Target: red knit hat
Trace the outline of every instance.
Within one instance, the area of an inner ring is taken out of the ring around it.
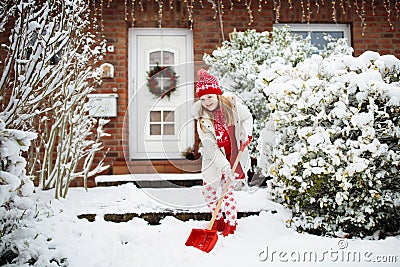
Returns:
[[[222,92],[219,86],[217,79],[213,76],[207,73],[207,71],[203,69],[200,69],[197,74],[199,76],[199,80],[196,85],[196,93],[199,98],[204,95],[209,94],[213,94],[222,95]]]

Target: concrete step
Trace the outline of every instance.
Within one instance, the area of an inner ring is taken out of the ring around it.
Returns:
[[[148,173],[144,174],[134,174],[112,175],[101,175],[96,177],[95,180],[96,186],[104,187],[109,186],[117,186],[129,183],[133,183],[136,187],[141,188],[175,188],[188,187],[199,186],[203,184],[201,173],[187,173],[183,174],[167,173],[153,173],[149,174]],[[269,179],[255,173],[249,180],[249,186],[266,187],[266,181]]]
[[[136,213],[112,214],[104,214],[103,220],[117,223],[130,221],[135,218],[140,218],[145,220],[151,225],[159,225],[161,220],[169,216],[174,217],[182,221],[196,220],[207,221],[211,220],[211,213],[207,212],[169,212],[166,211],[162,212]],[[238,219],[239,219],[251,216],[258,216],[261,211],[239,211],[237,215]],[[81,214],[77,216],[80,219],[86,219],[91,222],[93,222],[96,220],[97,214]],[[276,210],[271,210],[270,213],[276,213]]]
[[[168,160],[142,160],[120,161],[114,161],[112,167],[112,171],[113,175],[134,173],[138,174],[143,173],[199,173],[201,170],[201,159],[192,160],[182,159],[170,159]]]
[[[208,221],[210,218],[210,213],[202,194],[202,186],[185,187],[175,188],[139,188],[131,182],[117,186],[100,187],[89,188],[87,192],[83,187],[76,187],[70,188],[67,198],[52,204],[56,209],[59,204],[59,208],[73,211],[78,218],[85,219],[90,221],[101,220],[116,222],[125,222],[137,218],[141,218],[145,220],[150,224],[158,224],[164,217],[171,216],[183,221],[192,220],[203,220]],[[267,189],[258,187],[247,187],[234,192],[237,202],[238,214],[238,218],[257,215],[263,211],[267,211],[272,212],[278,208],[277,204],[268,199]],[[52,201],[54,197],[53,189],[41,192],[42,201]],[[107,177],[107,180],[121,180],[120,177]]]
[[[141,188],[173,188],[190,187],[195,186],[202,185],[202,179],[200,173],[179,174],[171,173],[152,173],[150,174],[135,174],[113,175],[100,175],[95,178],[96,186],[117,186],[129,183],[133,183],[136,187]]]

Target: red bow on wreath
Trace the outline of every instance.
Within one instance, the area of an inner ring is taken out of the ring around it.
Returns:
[[[160,66],[157,64],[149,73],[148,71],[147,86],[148,88],[151,93],[163,99],[167,95],[169,99],[171,93],[176,90],[177,78],[176,74],[173,70],[172,67],[166,66]],[[158,80],[160,79],[163,79],[168,78],[169,85],[167,86],[160,86]]]

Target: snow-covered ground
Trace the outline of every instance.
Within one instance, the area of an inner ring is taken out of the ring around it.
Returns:
[[[71,188],[67,199],[53,200],[54,191],[35,192],[36,197],[53,208],[54,215],[39,223],[39,233],[54,238],[50,242],[65,256],[72,267],[133,266],[192,266],[364,266],[400,266],[400,236],[387,238],[383,240],[348,240],[315,236],[298,232],[286,227],[285,221],[290,218],[290,212],[278,204],[267,199],[265,189],[250,188],[246,191],[237,191],[239,211],[250,210],[262,210],[259,216],[253,216],[239,219],[236,235],[226,237],[220,236],[214,249],[208,254],[192,247],[185,246],[185,242],[192,229],[206,229],[208,221],[191,221],[186,222],[170,217],[163,219],[160,225],[150,225],[142,219],[135,218],[127,222],[117,223],[105,221],[102,215],[106,213],[141,212],[172,210],[204,211],[205,207],[200,205],[201,197],[199,187],[184,189],[138,189],[133,184],[104,188],[99,187],[89,189],[87,193],[83,188]],[[77,215],[84,213],[97,213],[95,222],[90,222],[85,219],[78,219]]]

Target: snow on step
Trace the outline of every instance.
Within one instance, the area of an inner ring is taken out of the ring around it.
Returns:
[[[133,183],[138,186],[142,188],[157,188],[176,187],[183,186],[188,187],[202,184],[202,179],[200,173],[177,174],[171,173],[155,173],[151,174],[135,174],[113,175],[101,175],[96,177],[95,180],[97,186],[114,186],[121,185],[127,183]]]
[[[178,213],[182,212],[199,213],[209,212],[204,200],[201,191],[201,186],[197,186],[189,188],[162,188],[158,189],[150,188],[149,189],[137,188],[132,182],[124,185],[109,187],[98,187],[90,188],[86,192],[84,188],[76,187],[70,188],[66,199],[54,200],[54,190],[42,191],[39,195],[43,201],[51,201],[53,206],[59,206],[60,209],[67,209],[74,212],[77,216],[83,214],[95,214],[99,215],[110,214],[120,214],[135,213],[137,214],[171,212]],[[277,204],[268,199],[266,189],[256,188],[249,188],[249,191],[235,191],[238,204],[238,210],[242,212],[257,212],[265,210],[273,210],[277,208]]]
[[[131,181],[153,181],[176,180],[195,180],[202,179],[200,173],[177,174],[173,173],[154,173],[152,174],[135,174],[113,175],[100,175],[95,178],[96,183],[105,182],[126,181],[130,182]]]

